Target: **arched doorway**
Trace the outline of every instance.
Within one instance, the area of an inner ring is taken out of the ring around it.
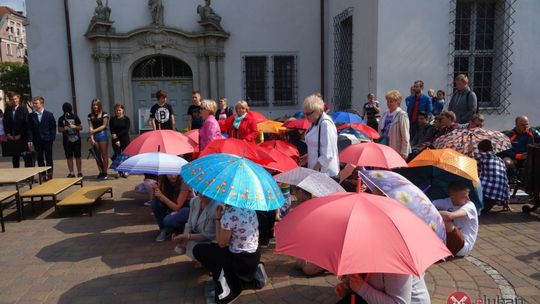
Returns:
[[[151,129],[151,123],[149,119],[150,108],[156,103],[155,93],[159,90],[165,90],[168,96],[167,101],[173,108],[176,120],[176,127],[179,131],[187,126],[186,117],[187,109],[191,103],[191,95],[193,88],[193,76],[192,71],[188,64],[172,56],[158,55],[145,58],[136,64],[132,71],[133,104],[134,108],[135,126],[139,132],[144,130]]]

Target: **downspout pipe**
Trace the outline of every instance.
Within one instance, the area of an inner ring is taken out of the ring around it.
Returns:
[[[67,38],[68,56],[68,60],[70,80],[71,94],[73,109],[74,113],[77,114],[77,100],[76,95],[75,78],[74,74],[73,61],[72,42],[71,35],[70,20],[68,0],[64,0],[64,10],[65,14],[66,32]]]
[[[324,1],[326,0],[320,0],[320,92],[324,99],[325,93],[325,10]]]

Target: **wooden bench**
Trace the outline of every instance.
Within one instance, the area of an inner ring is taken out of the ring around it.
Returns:
[[[103,186],[98,185],[94,186],[89,186],[83,187],[72,193],[67,196],[55,205],[56,211],[59,217],[60,215],[59,207],[75,206],[88,206],[89,214],[92,217],[92,205],[100,198],[106,193],[110,193],[110,196],[113,197],[112,186]]]
[[[3,209],[8,207],[14,203],[16,204],[19,218],[19,222],[21,220],[20,211],[20,202],[18,192],[17,190],[9,190],[5,191],[0,191],[0,219],[2,232],[5,232],[5,227],[3,213]]]
[[[54,178],[42,184],[36,186],[20,195],[21,201],[21,207],[25,204],[25,199],[29,199],[27,202],[35,203],[34,198],[40,198],[42,203],[45,197],[50,197],[56,206],[57,200],[57,196],[66,190],[70,187],[74,185],[80,185],[82,188],[83,184],[82,177],[77,177],[75,178]],[[32,209],[34,212],[34,206],[32,203]]]

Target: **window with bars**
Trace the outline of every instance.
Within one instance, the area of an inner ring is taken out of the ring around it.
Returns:
[[[510,95],[509,86],[510,67],[512,63],[510,59],[513,32],[511,27],[514,23],[512,16],[515,11],[512,6],[515,0],[451,0],[454,10],[450,13],[454,23],[451,27],[453,31],[453,44],[450,49],[453,53],[452,68],[452,79],[459,74],[468,74],[470,88],[476,93],[479,107],[488,112],[504,113],[509,105],[508,99]]]
[[[243,87],[244,97],[250,106],[267,106],[271,103],[276,106],[296,105],[297,101],[297,71],[296,64],[297,58],[293,55],[252,55],[243,57]]]

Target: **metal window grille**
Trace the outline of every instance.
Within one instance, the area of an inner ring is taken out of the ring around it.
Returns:
[[[164,78],[177,77],[192,77],[192,72],[189,66],[184,62],[173,57],[167,56],[155,56],[147,59],[141,62],[134,68],[133,75],[134,79]]]
[[[494,113],[500,114],[508,112],[510,91],[511,59],[513,42],[512,37],[514,33],[512,29],[514,22],[513,16],[516,10],[512,7],[516,0],[451,0],[450,30],[449,82],[448,89],[453,90],[453,79],[459,74],[468,74],[470,87],[477,95],[480,110],[489,114]]]
[[[273,66],[273,87],[274,99],[273,104],[277,106],[290,105],[297,105],[297,79],[296,56],[290,56],[280,55],[278,56],[272,56]]]
[[[268,85],[267,56],[244,56],[243,59],[244,67],[243,71],[244,77],[243,76],[244,88],[244,97],[250,106],[266,106],[269,104],[268,99]]]
[[[337,110],[345,110],[350,108],[352,104],[352,54],[353,50],[352,46],[353,26],[353,20],[352,18],[353,8],[351,7],[334,17],[334,90],[334,103]]]

